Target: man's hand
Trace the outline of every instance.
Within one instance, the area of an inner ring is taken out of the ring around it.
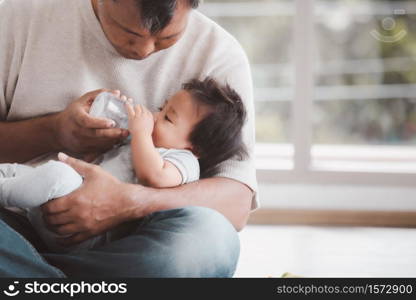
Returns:
[[[110,92],[119,97],[121,92],[101,89],[86,94],[77,100],[73,102],[63,111],[57,115],[56,128],[56,134],[57,148],[63,151],[66,151],[80,157],[89,157],[85,160],[91,160],[96,156],[110,149],[116,144],[122,142],[128,135],[128,131],[123,129],[113,128],[114,122],[104,118],[95,118],[89,115],[90,108],[96,96],[102,92]]]
[[[127,184],[121,182],[99,166],[87,163],[83,161],[72,158],[60,153],[59,156],[60,160],[66,163],[75,169],[84,179],[83,185],[77,190],[66,196],[49,201],[41,206],[43,213],[45,222],[49,229],[61,235],[72,235],[69,237],[64,237],[58,241],[63,245],[70,245],[79,243],[89,238],[100,234],[110,229],[123,222],[133,219],[131,210],[134,208],[137,213],[137,208],[140,203],[134,202],[134,206],[128,197],[124,197],[124,192]]]
[[[126,109],[128,114],[129,122],[129,130],[132,135],[140,133],[146,136],[151,136],[154,128],[154,118],[151,112],[147,108],[140,104],[133,107],[132,101],[126,101]]]

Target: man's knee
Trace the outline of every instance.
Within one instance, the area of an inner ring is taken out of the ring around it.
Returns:
[[[61,278],[67,277],[60,270],[53,266],[48,264],[45,260],[28,240],[22,236],[21,232],[17,232],[19,231],[4,220],[4,214],[0,214],[0,235],[2,238],[2,243],[0,243],[0,277],[43,277],[50,278],[54,277]]]
[[[185,208],[168,210],[156,212],[146,217],[139,222],[132,222],[125,231],[126,235],[120,236],[100,248],[92,257],[86,252],[86,259],[96,262],[98,268],[90,270],[96,277],[105,274],[116,277],[231,277],[234,273],[239,256],[240,245],[238,235],[231,223],[221,214],[211,209],[200,207],[187,207]],[[78,276],[80,269],[72,269],[73,265],[65,263],[64,272],[70,276]],[[108,261],[107,257],[114,257]],[[82,276],[86,276],[83,270]]]
[[[240,245],[238,235],[231,223],[221,214],[213,209],[202,207],[186,207],[184,208],[167,211],[175,221],[171,230],[170,238],[167,245],[170,251],[169,256],[169,260],[165,266],[166,276],[173,277],[231,277],[234,273],[238,260],[240,249]]]

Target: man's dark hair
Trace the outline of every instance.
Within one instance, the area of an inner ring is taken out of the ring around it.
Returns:
[[[200,0],[135,0],[141,15],[142,24],[145,28],[149,30],[151,34],[157,33],[166,27],[170,22],[174,14],[178,1],[187,1],[190,8],[196,8],[199,6]]]
[[[193,146],[195,154],[199,156],[199,161],[201,173],[201,178],[206,178],[215,175],[219,170],[219,164],[224,161],[233,157],[243,160],[247,154],[246,147],[243,142],[242,129],[246,119],[246,111],[243,103],[240,97],[228,84],[222,85],[210,77],[201,81],[196,79],[184,84],[182,88],[190,93],[192,97],[198,104],[207,106],[209,111],[205,117],[195,125],[190,135],[190,141]]]

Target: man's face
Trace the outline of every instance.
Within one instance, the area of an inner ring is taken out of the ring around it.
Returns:
[[[170,23],[163,29],[159,32],[152,34],[142,26],[141,21],[140,13],[135,0],[105,0],[101,1],[97,0],[91,0],[93,4],[94,10],[96,15],[107,38],[120,55],[127,58],[139,60],[143,59],[156,52],[167,48],[175,44],[180,38],[186,29],[189,13],[191,9],[187,4],[187,1],[179,1],[173,17]]]

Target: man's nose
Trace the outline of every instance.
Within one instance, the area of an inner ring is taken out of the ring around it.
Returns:
[[[136,51],[139,56],[143,59],[147,57],[154,52],[155,52],[155,43],[153,40],[150,40],[142,42]]]

